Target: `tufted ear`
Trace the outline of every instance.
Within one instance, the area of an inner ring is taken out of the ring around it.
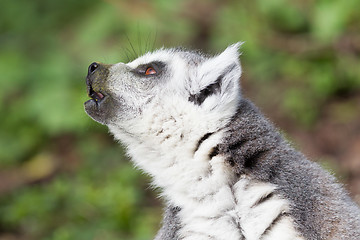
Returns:
[[[227,48],[219,55],[207,60],[199,66],[189,97],[189,101],[194,103],[196,105],[203,106],[212,109],[221,104],[225,105],[232,101],[237,101],[240,95],[239,86],[239,81],[241,74],[241,67],[239,61],[239,54],[238,50],[242,43],[235,43]]]

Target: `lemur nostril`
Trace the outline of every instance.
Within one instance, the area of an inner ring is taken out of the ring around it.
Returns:
[[[88,75],[92,74],[97,69],[99,65],[95,62],[94,62],[91,64],[90,65],[88,69]]]

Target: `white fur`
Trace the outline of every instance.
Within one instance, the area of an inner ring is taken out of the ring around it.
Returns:
[[[159,108],[149,108],[149,112],[145,110],[142,125],[133,125],[131,132],[141,139],[125,136],[120,133],[119,137],[113,129],[111,131],[123,141],[128,143],[128,151],[137,166],[154,176],[154,185],[163,188],[163,196],[173,204],[182,208],[180,216],[183,227],[180,232],[183,240],[198,239],[241,239],[242,234],[249,240],[257,240],[279,213],[288,211],[288,202],[278,196],[253,209],[250,207],[262,197],[275,190],[275,186],[263,183],[253,183],[251,179],[243,178],[231,188],[235,178],[221,156],[214,157],[209,161],[208,156],[211,149],[221,142],[223,130],[211,136],[201,144],[199,149],[194,153],[195,146],[201,137],[206,133],[218,130],[219,126],[206,125],[202,115],[197,113],[198,109],[193,109],[189,106],[183,106],[182,111],[178,108],[164,106]],[[295,230],[291,218],[287,217],[280,221],[272,231],[267,234],[265,239],[301,239]],[[167,103],[177,105],[175,97]],[[242,226],[244,232],[239,232],[238,223]]]
[[[238,81],[242,70],[238,61],[238,53],[239,43],[231,46],[220,55],[202,63],[197,68],[186,71],[187,67],[186,62],[172,50],[160,50],[154,53],[146,55],[126,65],[133,68],[139,65],[158,60],[166,62],[173,72],[171,78],[162,88],[157,90],[157,94],[142,112],[140,116],[119,124],[110,124],[109,127],[114,136],[125,144],[136,166],[144,170],[152,176],[154,185],[163,188],[163,198],[182,209],[179,214],[182,227],[179,234],[183,240],[236,239],[242,239],[242,235],[249,240],[255,240],[259,238],[279,214],[287,212],[289,208],[288,202],[279,196],[275,196],[269,200],[255,207],[252,206],[263,197],[274,191],[276,187],[267,183],[255,182],[251,179],[244,177],[237,181],[235,176],[224,161],[223,156],[216,156],[209,160],[209,154],[214,147],[221,143],[225,127],[236,110],[240,97]],[[188,94],[197,92],[216,81],[217,76],[228,67],[233,65],[234,73],[223,78],[221,93],[208,97],[200,107],[188,101]],[[266,234],[264,239],[301,239],[295,229],[290,217],[284,217]],[[200,139],[207,133],[214,133],[200,145],[199,149],[195,152],[196,147]],[[112,77],[117,77],[117,64],[110,71]],[[198,79],[192,82],[188,79]]]

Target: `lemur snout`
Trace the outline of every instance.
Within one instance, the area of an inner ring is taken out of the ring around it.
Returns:
[[[93,62],[88,68],[88,73],[86,78],[86,82],[88,95],[90,97],[97,103],[104,99],[106,94],[105,95],[106,89],[106,78],[107,80],[109,70],[108,69],[110,65],[103,64],[95,62]]]
[[[94,73],[97,69],[99,65],[98,63],[94,62],[88,67],[88,75],[90,75]]]
[[[112,66],[108,64],[97,63],[99,62],[94,62],[90,64],[88,68],[88,73],[86,79],[87,86],[88,85],[102,85],[106,80],[108,76],[109,68]]]

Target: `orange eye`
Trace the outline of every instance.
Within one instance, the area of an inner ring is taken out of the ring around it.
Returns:
[[[151,67],[148,67],[145,72],[145,75],[153,75],[157,73],[155,69]]]

